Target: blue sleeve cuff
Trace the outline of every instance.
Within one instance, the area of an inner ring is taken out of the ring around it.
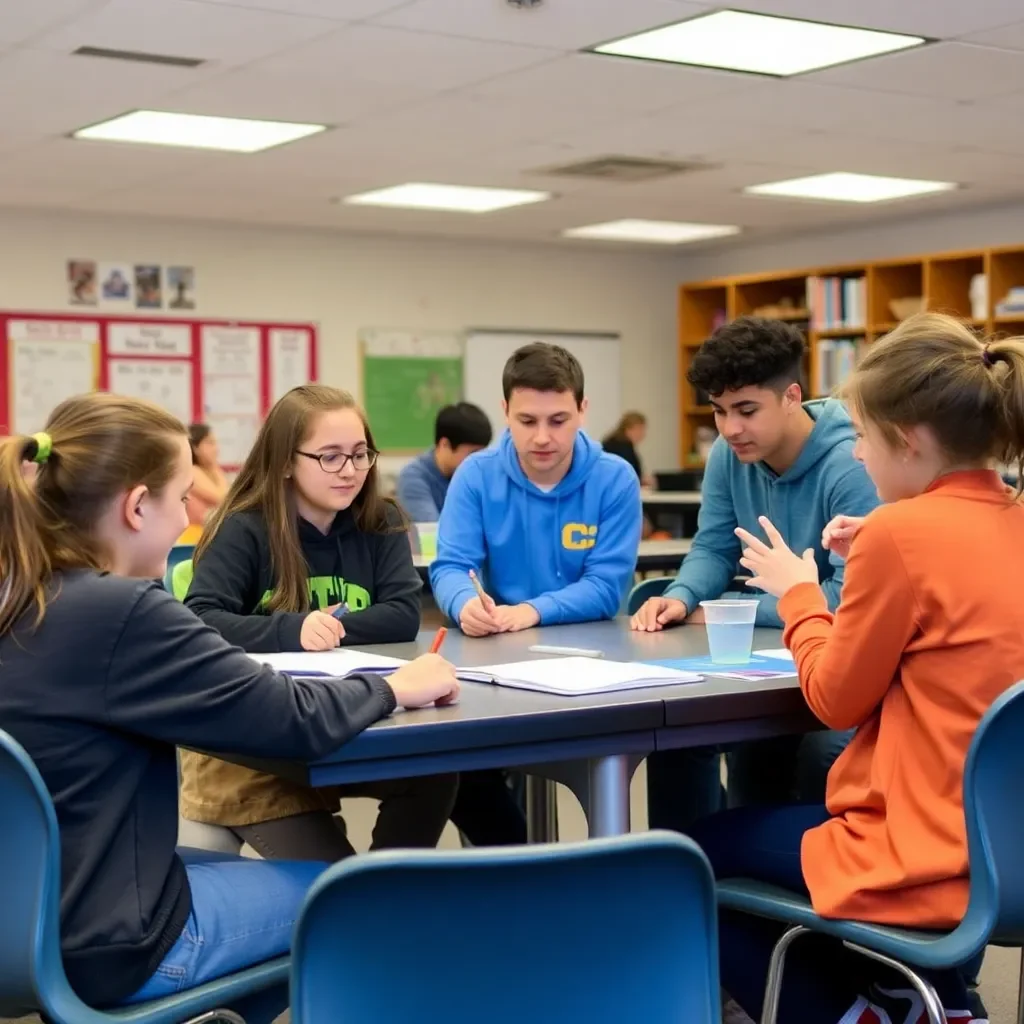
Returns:
[[[699,605],[700,599],[695,592],[683,584],[675,583],[669,586],[662,594],[663,597],[682,601],[686,606],[688,614],[694,612]]]
[[[557,602],[550,595],[543,595],[525,602],[531,605],[537,612],[540,618],[539,625],[546,625],[555,624],[560,621],[559,610]]]
[[[470,586],[457,592],[451,600],[449,617],[454,623],[458,624],[460,620],[461,612],[464,607],[473,597],[477,596],[474,588]]]

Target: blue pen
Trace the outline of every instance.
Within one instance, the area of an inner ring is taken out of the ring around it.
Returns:
[[[350,611],[347,602],[343,602],[331,613],[333,617],[340,619]]]

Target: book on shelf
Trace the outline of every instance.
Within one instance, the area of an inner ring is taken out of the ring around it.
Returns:
[[[811,276],[807,278],[807,304],[811,312],[811,327],[816,330],[831,330],[849,327],[862,327],[866,322],[866,280],[863,276],[855,277],[828,276],[824,277]]]
[[[831,395],[837,387],[841,386],[859,361],[865,341],[863,337],[851,337],[823,340],[817,342],[817,361],[813,394],[818,397]]]

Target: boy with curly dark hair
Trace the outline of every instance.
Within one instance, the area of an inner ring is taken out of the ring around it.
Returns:
[[[761,536],[759,516],[769,516],[793,551],[814,550],[824,593],[832,610],[838,606],[844,563],[821,546],[823,528],[836,516],[863,516],[878,504],[878,496],[862,465],[853,457],[854,429],[842,403],[831,399],[803,402],[802,371],[805,340],[796,326],[780,321],[745,315],[717,329],[696,354],[687,375],[690,384],[709,395],[719,433],[706,464],[697,534],[676,578],[663,594],[646,602],[632,620],[633,629],[654,632],[676,623],[703,623],[700,601],[719,598],[732,589],[742,547],[734,532],[737,526]],[[788,737],[747,744],[729,753],[729,799],[732,804],[791,800],[794,789],[809,799],[823,799],[825,773],[847,739],[846,734],[822,733],[804,738]],[[648,759],[649,807],[652,827],[686,828],[695,819],[720,808],[720,789],[717,751],[663,751]],[[748,589],[741,596],[758,598],[757,625],[781,628],[774,597]]]

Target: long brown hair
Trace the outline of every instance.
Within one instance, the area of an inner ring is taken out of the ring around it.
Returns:
[[[1024,338],[982,339],[954,317],[938,313],[920,313],[905,320],[887,336],[869,346],[863,358],[840,392],[863,417],[872,422],[892,445],[900,446],[899,428],[926,424],[953,464],[978,464],[990,459],[1014,464],[1024,482]]]
[[[312,433],[315,417],[339,409],[353,409],[362,421],[368,446],[376,448],[366,416],[348,392],[324,385],[310,384],[292,389],[278,401],[270,411],[240,472],[233,483],[225,500],[213,514],[194,553],[194,561],[201,559],[223,524],[230,516],[247,511],[257,510],[264,519],[268,533],[275,586],[267,608],[272,611],[302,612],[309,609],[307,564],[301,548],[292,481],[286,476],[295,459],[295,452]],[[368,471],[363,486],[350,507],[359,530],[371,533],[387,533],[407,528],[404,517],[395,502],[380,495],[377,464]]]
[[[37,626],[45,613],[47,587],[56,572],[75,568],[103,569],[109,557],[96,535],[96,527],[116,497],[141,484],[158,496],[174,475],[181,438],[187,435],[184,425],[154,403],[102,393],[73,397],[56,406],[44,429],[49,438],[11,437],[0,446],[0,635],[7,633],[21,616],[35,606]],[[22,463],[33,460],[41,462],[34,484],[25,479]]]
[[[643,413],[636,411],[628,411],[623,413],[615,428],[604,438],[602,443],[623,442],[628,440],[627,432],[634,427],[646,425],[647,421],[646,417]]]

